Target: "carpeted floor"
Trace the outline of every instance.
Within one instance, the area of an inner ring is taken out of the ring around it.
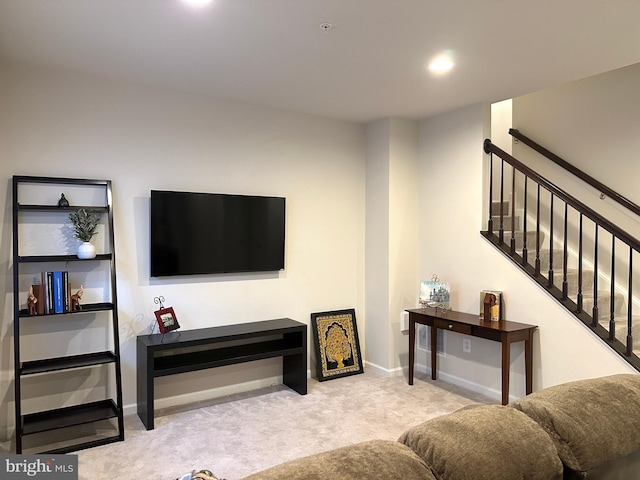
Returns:
[[[126,416],[125,421],[125,441],[77,452],[79,463],[79,479],[84,480],[112,480],[135,479],[172,480],[193,469],[207,468],[228,480],[234,480],[276,464],[303,456],[370,439],[384,439],[395,440],[409,427],[436,416],[454,411],[463,406],[478,403],[495,403],[490,399],[441,381],[432,381],[424,376],[417,376],[414,386],[407,385],[405,376],[387,377],[368,372],[323,383],[309,379],[309,394],[302,396],[284,386],[276,386],[252,392],[189,405],[169,411],[156,411],[155,430],[146,431],[137,416]]]

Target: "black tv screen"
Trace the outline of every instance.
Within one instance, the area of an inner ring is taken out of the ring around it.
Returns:
[[[180,275],[275,271],[284,269],[285,243],[285,198],[205,193],[198,193],[152,190],[150,206],[151,223],[150,228],[150,272],[152,277]]]

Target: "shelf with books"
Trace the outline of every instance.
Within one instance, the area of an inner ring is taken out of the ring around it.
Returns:
[[[62,312],[60,313],[38,314],[34,315],[29,314],[28,309],[21,309],[19,313],[19,318],[32,318],[56,316],[85,314],[98,312],[105,311],[110,311],[114,309],[114,304],[110,302],[100,302],[94,303],[82,304],[81,309],[79,310]]]
[[[124,439],[123,408],[115,264],[111,184],[110,180],[100,180],[23,176],[13,176],[13,270],[14,336],[16,453],[65,453]],[[69,213],[87,209],[103,213],[98,234],[94,239],[100,252],[94,258],[82,259],[68,252],[74,248]],[[52,387],[61,379],[73,378],[77,368],[92,368],[91,375],[95,375],[99,385],[110,385],[109,389],[91,387],[83,402],[73,392],[55,392]],[[96,438],[85,438],[86,431],[78,431],[74,426],[109,420],[109,426],[95,425]],[[80,301],[86,290],[85,300],[92,300],[86,304]],[[56,430],[55,435],[42,433]],[[67,199],[78,204],[69,205]],[[66,206],[60,203],[64,196]]]

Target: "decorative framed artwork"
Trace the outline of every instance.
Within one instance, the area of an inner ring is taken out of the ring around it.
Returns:
[[[319,381],[323,381],[356,374],[363,373],[363,367],[356,322],[355,309],[346,309],[311,314],[311,322],[315,344],[317,376]]]
[[[498,321],[502,320],[502,292],[500,291],[484,290],[480,292],[480,320]]]
[[[443,282],[434,274],[430,281],[422,281],[420,286],[419,303],[422,308],[431,307],[440,308],[447,311],[450,307],[450,288],[448,283]]]
[[[162,334],[178,329],[180,326],[178,322],[174,311],[172,307],[168,307],[166,308],[162,308],[154,312],[158,323],[159,329]]]

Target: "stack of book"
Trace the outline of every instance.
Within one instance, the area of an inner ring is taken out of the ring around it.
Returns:
[[[68,279],[68,271],[49,271],[41,273],[40,283],[32,285],[34,295],[37,301],[35,305],[37,314],[42,315],[58,313],[62,313],[70,311],[71,298],[71,288]]]

